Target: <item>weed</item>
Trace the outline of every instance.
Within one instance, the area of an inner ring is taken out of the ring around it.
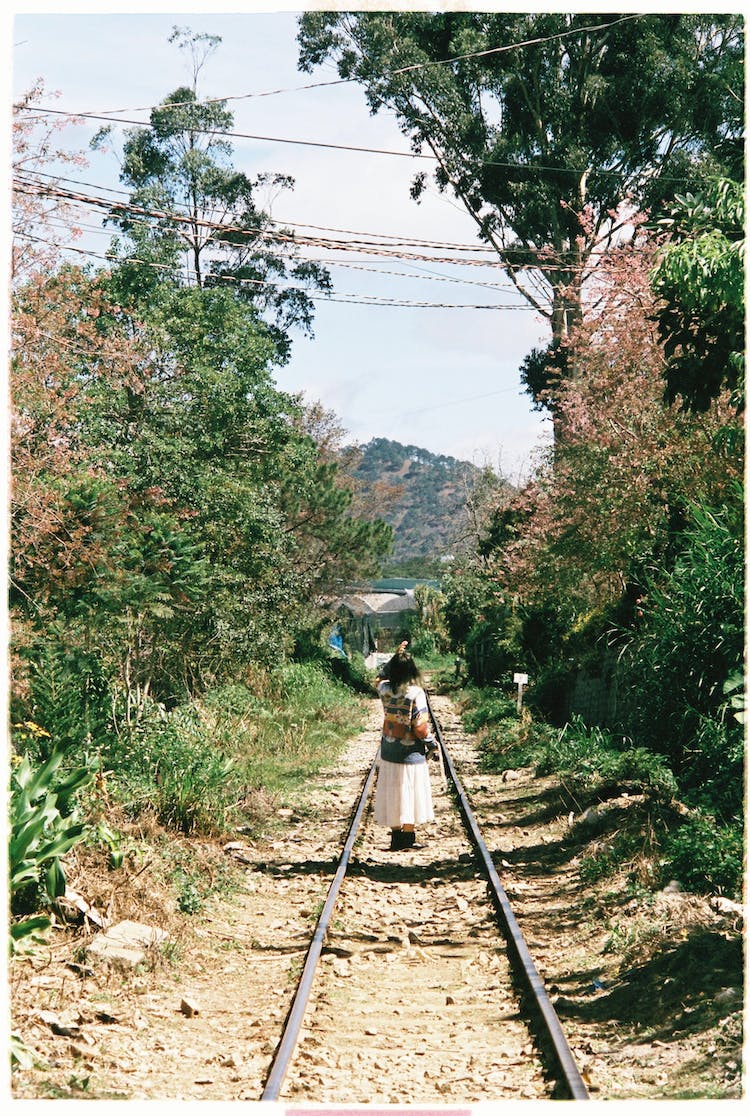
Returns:
[[[739,898],[742,888],[744,843],[741,823],[720,826],[712,816],[697,810],[683,822],[676,831],[668,834],[663,844],[662,876],[677,878],[688,891],[702,892],[712,891]]]
[[[175,875],[175,882],[177,886],[177,901],[179,910],[186,914],[196,914],[203,908],[203,897],[195,879],[183,871],[178,871]]]

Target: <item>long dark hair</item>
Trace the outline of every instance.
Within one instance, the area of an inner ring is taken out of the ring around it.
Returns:
[[[387,664],[386,675],[394,691],[404,690],[409,684],[421,684],[421,676],[418,668],[413,658],[406,650],[405,645],[402,644]]]

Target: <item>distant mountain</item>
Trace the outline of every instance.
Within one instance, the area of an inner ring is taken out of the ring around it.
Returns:
[[[465,502],[484,471],[470,463],[383,438],[377,438],[360,447],[361,459],[353,471],[369,513],[380,517],[394,529],[393,561],[398,562],[411,559],[436,560],[462,550],[468,521]]]

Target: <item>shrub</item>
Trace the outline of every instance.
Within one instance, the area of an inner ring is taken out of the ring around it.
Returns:
[[[52,739],[58,749],[82,758],[93,742],[100,743],[111,734],[111,704],[110,689],[98,658],[71,645],[70,638],[53,630],[47,641],[28,651],[29,663],[30,692],[27,702],[31,717],[48,730],[47,737],[30,742],[35,759],[44,760],[50,755]]]
[[[546,745],[537,763],[537,771],[540,775],[561,772],[567,773],[582,787],[600,787],[624,784],[646,789],[656,796],[670,800],[678,790],[676,780],[664,759],[642,747],[633,747],[627,739],[617,738],[601,728],[588,726],[577,716]]]
[[[122,761],[116,774],[120,795],[127,810],[135,816],[152,809],[161,824],[188,834],[199,832],[217,833],[226,830],[228,811],[239,795],[239,783],[232,760],[215,748],[202,731],[196,712],[180,709],[167,713],[153,705],[148,715],[132,730],[125,749],[120,752]]]
[[[578,669],[572,661],[561,662],[553,659],[540,669],[536,678],[532,681],[528,691],[527,700],[541,715],[547,718],[555,725],[560,727],[564,726],[569,710],[569,695]]]
[[[493,688],[469,689],[465,694],[471,706],[463,713],[463,722],[467,731],[474,733],[486,726],[491,726],[515,714],[515,702],[501,691]]]
[[[645,616],[641,628],[623,656],[618,702],[623,730],[648,749],[666,755],[679,780],[681,793],[707,805],[722,822],[729,823],[742,806],[743,776],[743,727],[728,712],[724,684],[741,673],[744,654],[744,592],[745,588],[742,507],[715,509],[694,508],[672,571],[654,573],[647,589]]]
[[[716,892],[732,897],[740,898],[742,893],[744,844],[742,826],[739,822],[732,825],[718,825],[714,816],[697,810],[675,831],[668,835],[663,844],[662,872],[664,881],[675,877],[688,891],[701,893]]]

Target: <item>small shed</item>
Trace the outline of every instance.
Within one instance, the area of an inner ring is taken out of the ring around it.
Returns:
[[[366,659],[372,652],[394,650],[400,641],[409,635],[409,615],[416,614],[417,608],[413,589],[379,590],[369,587],[349,591],[329,602],[329,607],[342,629],[345,643],[351,650],[361,652]]]

